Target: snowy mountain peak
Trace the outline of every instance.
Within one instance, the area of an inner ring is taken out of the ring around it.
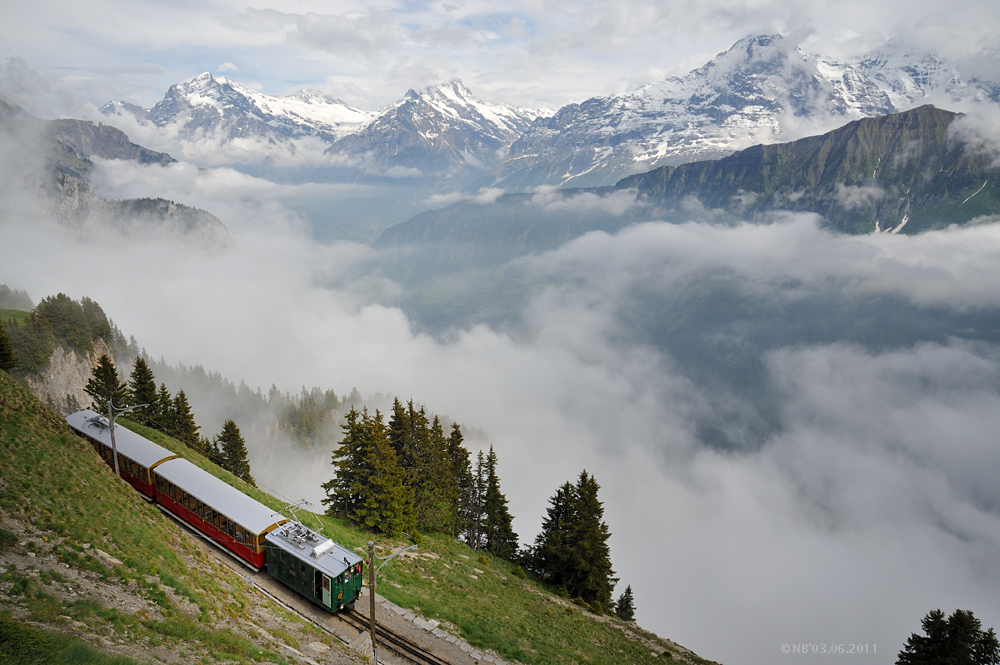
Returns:
[[[453,171],[471,166],[478,170],[494,165],[508,146],[523,133],[539,113],[500,104],[491,104],[478,99],[459,79],[446,82],[427,86],[419,92],[410,89],[403,97],[357,134],[345,137],[332,147],[330,152],[368,159],[369,169],[379,172],[399,172],[400,168],[429,172]]]
[[[331,142],[368,124],[375,115],[347,105],[334,98],[313,90],[299,91],[287,96],[267,95],[226,77],[215,77],[208,71],[169,88],[163,99],[147,111],[126,102],[110,102],[101,109],[106,116],[132,115],[141,121],[161,127],[175,127],[179,136],[190,137],[199,134],[213,136],[221,142],[254,137],[266,140],[280,140],[315,137]]]

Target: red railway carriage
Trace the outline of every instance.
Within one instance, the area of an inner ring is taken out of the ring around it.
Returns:
[[[155,500],[168,510],[257,568],[263,568],[266,562],[265,535],[287,520],[276,511],[260,503],[184,459],[178,458],[159,464],[153,473],[155,489]]]
[[[151,471],[159,465],[178,456],[170,451],[123,427],[115,427],[115,447],[117,448],[120,476],[129,483],[138,491],[150,499],[154,499],[154,487]],[[107,418],[91,410],[84,410],[72,414],[66,418],[71,428],[83,437],[87,439],[110,468],[114,469],[114,458],[112,450],[110,431]]]

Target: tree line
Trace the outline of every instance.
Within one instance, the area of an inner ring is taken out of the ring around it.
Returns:
[[[634,601],[630,585],[614,604],[611,596],[615,583],[608,542],[611,533],[603,517],[603,505],[598,498],[599,484],[584,470],[575,485],[566,482],[550,500],[548,515],[532,548],[520,549],[505,494],[501,491],[497,455],[492,445],[487,453],[478,451],[474,465],[459,424],[454,422],[447,436],[437,415],[431,418],[410,400],[405,406],[396,398],[388,424],[380,411],[350,409],[342,426],[343,435],[331,458],[336,474],[323,486],[328,513],[392,536],[419,531],[439,533],[461,538],[469,547],[490,553],[526,568],[562,593],[599,613],[613,611],[626,621],[634,619]]]
[[[136,356],[129,382],[121,381],[113,361],[108,355],[101,354],[84,389],[93,399],[92,408],[100,414],[109,414],[109,403],[117,409],[133,406],[126,417],[136,423],[155,429],[175,438],[248,483],[255,485],[251,472],[244,440],[235,421],[226,420],[219,435],[211,439],[201,436],[186,395],[181,389],[173,396],[163,382],[157,390],[155,377],[144,358]]]

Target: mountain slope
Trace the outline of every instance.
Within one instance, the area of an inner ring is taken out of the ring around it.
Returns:
[[[418,246],[431,253],[428,265],[505,261],[521,254],[550,249],[591,230],[614,232],[636,221],[659,220],[682,222],[708,213],[713,219],[763,221],[775,210],[818,213],[830,227],[848,233],[870,233],[877,230],[910,233],[969,221],[979,216],[1000,213],[1000,171],[990,155],[972,150],[952,137],[957,114],[925,106],[908,112],[855,121],[826,134],[783,144],[752,147],[721,159],[665,167],[622,179],[612,188],[542,190],[532,195],[509,193],[490,206],[468,201],[422,214],[386,230],[375,244],[380,247]]]
[[[856,121],[830,133],[783,144],[757,146],[716,161],[666,167],[621,180],[616,189],[636,189],[653,208],[673,210],[686,197],[695,196],[707,207],[723,209],[740,219],[754,220],[777,209],[821,214],[830,227],[850,233],[885,231],[912,233],[968,221],[980,215],[1000,213],[1000,172],[988,154],[967,150],[965,145],[948,139],[957,114],[926,106],[903,113]]]

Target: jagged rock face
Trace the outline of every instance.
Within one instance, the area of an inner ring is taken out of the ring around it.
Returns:
[[[394,168],[409,168],[425,173],[470,167],[485,169],[497,163],[505,150],[540,114],[536,111],[486,103],[478,99],[459,81],[451,81],[442,85],[429,86],[419,93],[409,90],[402,100],[385,111],[369,125],[357,133],[343,138],[330,149],[331,153],[359,157],[366,167],[381,172],[387,172]]]
[[[210,73],[204,73],[188,81],[171,86],[163,99],[148,111],[127,102],[111,102],[100,109],[106,115],[132,115],[141,122],[149,122],[161,127],[176,126],[180,135],[186,137],[205,136],[227,141],[240,138],[255,138],[267,140],[279,140],[312,136],[331,142],[362,127],[372,120],[373,114],[349,106],[341,101],[314,91],[302,91],[287,97],[265,95],[224,77],[214,78]]]
[[[536,121],[511,147],[509,158],[498,167],[498,184],[515,190],[539,184],[581,186],[610,184],[624,176],[656,166],[717,157],[754,144],[797,138],[787,127],[786,117],[813,118],[828,129],[854,119],[890,113],[895,110],[887,94],[855,68],[805,54],[779,35],[769,35],[745,39],[692,73],[645,86],[635,93],[596,98],[562,108],[553,117]]]
[[[88,121],[69,119],[62,119],[50,122],[50,133],[58,149],[75,152],[82,161],[94,156],[104,159],[119,159],[135,161],[141,164],[154,164],[167,165],[177,161],[167,154],[154,151],[131,142],[125,133],[114,127]]]
[[[86,408],[92,401],[85,388],[101,355],[113,355],[104,340],[98,338],[94,343],[94,351],[88,356],[81,356],[74,350],[67,350],[60,346],[55,349],[46,368],[37,374],[26,377],[29,388],[36,397],[47,404],[56,406],[58,411],[65,411],[67,404],[76,404],[80,408]]]
[[[83,231],[99,228],[111,229],[127,237],[158,239],[178,238],[204,249],[218,250],[226,247],[233,241],[227,229],[218,218],[203,210],[161,199],[131,199],[107,201],[98,197],[84,181],[74,176],[64,173],[57,174],[52,184],[46,188],[56,216],[63,223]]]

